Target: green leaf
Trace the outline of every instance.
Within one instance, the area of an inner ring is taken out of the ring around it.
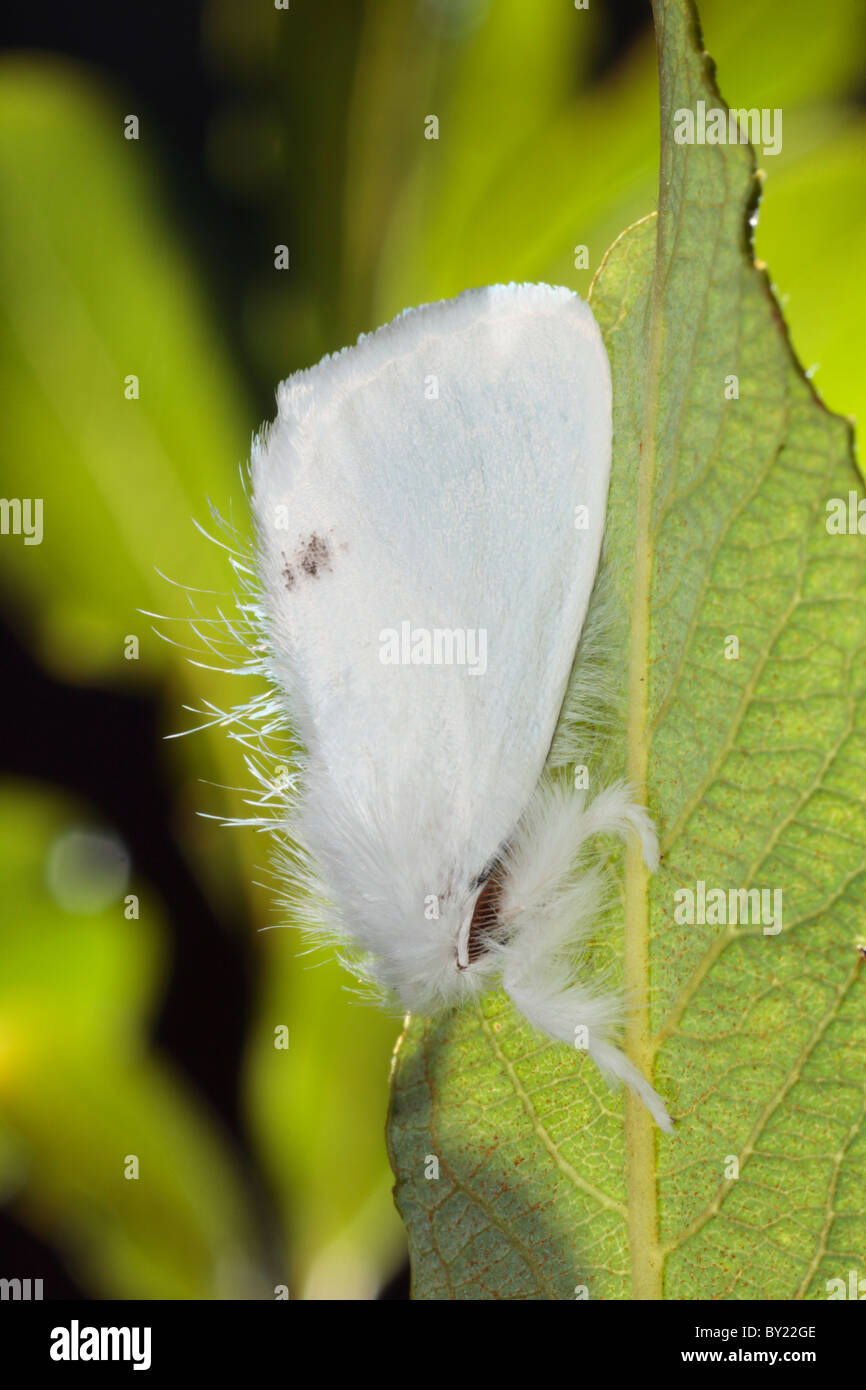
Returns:
[[[662,839],[662,868],[650,882],[636,852],[624,855],[621,908],[600,933],[635,1001],[626,1033],[627,1050],[668,1101],[676,1122],[674,1136],[659,1135],[639,1101],[609,1093],[591,1063],[534,1035],[498,994],[465,1014],[411,1022],[395,1061],[389,1136],[397,1200],[410,1234],[416,1298],[566,1299],[583,1287],[591,1298],[823,1298],[828,1278],[846,1277],[866,1245],[866,1089],[862,1065],[866,1017],[857,941],[864,930],[866,735],[866,570],[862,536],[828,534],[826,502],[858,488],[848,424],[824,410],[795,360],[765,274],[754,265],[749,231],[759,189],[748,147],[674,144],[672,115],[678,108],[721,104],[686,0],[661,0],[657,7],[662,131],[659,213],[630,228],[608,253],[591,295],[613,364],[615,456],[608,521],[608,555],[620,602],[611,655],[622,676],[623,721],[594,777],[625,772],[646,790]],[[760,926],[677,925],[674,893],[702,882],[727,889],[781,889],[784,930],[767,935]],[[739,399],[724,397],[730,375],[739,377]],[[739,639],[739,659],[725,659],[729,637]]]

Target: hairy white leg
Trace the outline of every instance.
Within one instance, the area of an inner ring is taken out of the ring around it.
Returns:
[[[601,791],[587,807],[584,797],[555,782],[540,787],[507,854],[499,912],[512,934],[500,949],[503,987],[530,1023],[549,1036],[588,1051],[610,1084],[623,1081],[642,1099],[661,1128],[670,1132],[672,1123],[663,1102],[630,1059],[611,1040],[624,1012],[620,996],[576,980],[575,947],[589,934],[604,898],[605,878],[599,869],[574,867],[581,848],[590,836],[609,832],[625,839],[632,834],[639,836],[645,861],[651,870],[658,866],[658,846],[654,827],[645,809],[633,801],[629,785],[619,782]]]

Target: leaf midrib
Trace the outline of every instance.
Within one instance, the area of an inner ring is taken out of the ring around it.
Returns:
[[[666,227],[666,191],[664,142],[662,138],[654,265],[651,289],[638,470],[633,583],[630,616],[626,730],[626,763],[628,780],[638,795],[645,796],[648,766],[648,705],[650,617],[652,570],[652,499],[657,467],[656,436],[662,356],[665,282],[663,244]],[[655,1125],[643,1102],[629,1089],[625,1098],[626,1186],[633,1300],[661,1300],[663,1296],[663,1261],[659,1245]],[[627,998],[636,1002],[629,1012],[625,1035],[625,1051],[643,1074],[652,1080],[652,1054],[649,1021],[649,880],[639,844],[630,843],[626,851],[624,885],[624,984]],[[664,0],[653,0],[653,11],[659,57],[660,118],[666,109],[662,35]]]

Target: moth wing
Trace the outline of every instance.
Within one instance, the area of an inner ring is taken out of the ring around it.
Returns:
[[[603,532],[611,453],[611,388],[606,352],[590,309],[571,291],[538,285],[508,285],[468,291],[456,299],[412,310],[344,352],[288,379],[278,391],[278,417],[253,450],[253,501],[278,683],[290,692],[293,715],[334,807],[415,844],[435,882],[449,867],[437,861],[448,847],[459,845],[467,863],[485,864],[512,831],[537,782],[548,751],[596,574]]]

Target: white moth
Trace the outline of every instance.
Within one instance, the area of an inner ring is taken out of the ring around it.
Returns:
[[[619,997],[585,981],[576,954],[597,916],[605,877],[580,854],[592,836],[636,834],[650,870],[659,857],[653,824],[623,782],[609,786],[590,799],[545,768],[599,564],[611,461],[611,389],[607,356],[592,312],[574,292],[542,285],[507,285],[468,291],[455,299],[407,311],[384,328],[280,384],[277,419],[253,444],[252,473],[262,617],[269,653],[266,667],[304,751],[299,792],[285,814],[290,874],[316,878],[330,905],[328,926],[365,972],[409,1011],[434,1015],[500,983],[530,1024],[557,1040],[586,1048],[612,1085],[621,1078],[642,1098],[662,1128],[672,1125],[662,1101],[613,1040],[622,1011]]]

